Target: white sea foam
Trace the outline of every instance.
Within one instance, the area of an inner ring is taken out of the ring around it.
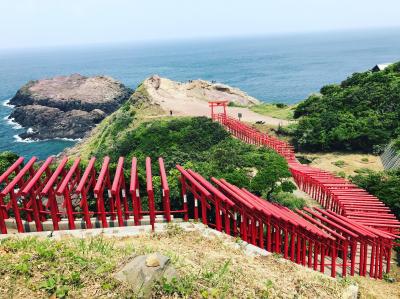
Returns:
[[[27,133],[30,134],[34,132],[34,131],[31,127],[27,129]]]
[[[68,141],[79,142],[83,140],[80,138],[72,139],[74,138],[58,138],[58,137],[53,139],[58,140]]]
[[[65,138],[61,138],[45,139],[36,139],[28,138],[24,139],[22,138],[18,135],[14,135],[15,142],[24,143],[42,142],[54,140],[68,141],[77,142],[81,141],[83,139],[77,138],[79,139]],[[34,129],[30,128],[27,131],[27,133],[32,133]]]
[[[7,116],[2,119],[6,120],[7,124],[11,126],[12,128],[17,130],[18,129],[24,128],[21,125],[16,122],[14,118],[9,118],[9,116]]]
[[[40,140],[34,140],[30,138],[22,139],[24,138],[21,138],[18,134],[13,136],[15,140],[14,142],[23,143],[31,143],[39,141]]]
[[[5,100],[2,104],[4,106],[10,108],[14,108],[14,105],[9,104],[11,99],[9,99]]]

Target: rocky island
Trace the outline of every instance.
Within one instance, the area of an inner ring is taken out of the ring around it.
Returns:
[[[9,117],[28,130],[24,133],[19,136],[24,139],[29,138],[36,139],[67,138],[77,139],[82,137],[108,115],[119,108],[131,95],[133,91],[119,82],[110,77],[102,76],[86,77],[78,74],[74,74],[69,76],[63,76],[46,79],[31,81],[18,90],[15,96],[10,100],[10,104],[16,107]]]

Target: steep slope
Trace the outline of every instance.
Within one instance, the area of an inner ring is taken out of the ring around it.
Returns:
[[[94,128],[89,136],[72,148],[66,150],[67,155],[79,156],[86,158],[92,155],[97,155],[102,156],[106,153],[109,154],[121,152],[118,148],[129,146],[129,135],[144,122],[151,120],[167,119],[171,118],[170,113],[172,110],[172,117],[195,116],[210,116],[209,101],[224,99],[236,104],[252,105],[260,102],[238,89],[223,85],[200,80],[193,81],[186,83],[177,82],[156,76],[152,76],[139,85],[130,98],[116,111],[105,119],[98,125]],[[273,125],[286,124],[287,121],[265,116],[254,112],[247,108],[235,107],[230,107],[227,112],[236,117],[238,112],[242,113],[243,120],[254,122],[258,120]],[[126,153],[127,149],[122,151]]]
[[[220,125],[205,117],[186,117],[164,116],[161,108],[149,94],[143,83],[136,90],[130,99],[118,110],[104,120],[93,130],[92,134],[74,147],[66,151],[66,155],[72,158],[78,156],[84,161],[88,161],[91,156],[95,156],[100,162],[104,156],[110,156],[113,167],[120,156],[125,156],[127,166],[132,157],[137,157],[140,163],[144,163],[145,157],[150,156],[154,162],[159,156],[163,157],[166,167],[169,171],[168,175],[171,179],[171,197],[179,197],[179,190],[176,179],[177,173],[175,169],[176,164],[187,165],[207,177],[223,177],[229,181],[241,187],[245,187],[265,197],[272,198],[273,194],[281,192],[292,192],[295,187],[288,179],[290,175],[286,161],[272,150],[261,148],[246,144],[230,136]],[[304,201],[300,200],[296,207],[302,207]],[[144,172],[140,172],[141,181],[144,182]],[[160,182],[156,178],[155,185]],[[140,166],[141,171],[145,168]],[[158,174],[155,169],[154,175]]]

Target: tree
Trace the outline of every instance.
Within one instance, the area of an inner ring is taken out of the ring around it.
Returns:
[[[345,151],[354,151],[371,152],[377,147],[385,145],[392,139],[400,136],[400,61],[380,72],[372,72],[356,73],[338,85],[329,85],[322,87],[319,95],[312,95],[297,106],[293,116],[299,120],[293,134],[293,143],[299,150],[316,151],[338,150]]]
[[[0,174],[4,172],[18,159],[18,155],[14,153],[9,151],[5,151],[0,153]]]

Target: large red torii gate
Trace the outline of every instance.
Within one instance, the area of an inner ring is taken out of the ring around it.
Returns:
[[[224,100],[220,100],[222,101],[212,101],[208,102],[211,109],[211,116],[212,120],[216,120],[217,115],[222,115],[220,116],[226,117],[227,116],[226,112],[226,108],[229,102],[230,101]],[[215,113],[215,108],[219,108],[217,107],[222,107],[223,109],[223,113]]]

